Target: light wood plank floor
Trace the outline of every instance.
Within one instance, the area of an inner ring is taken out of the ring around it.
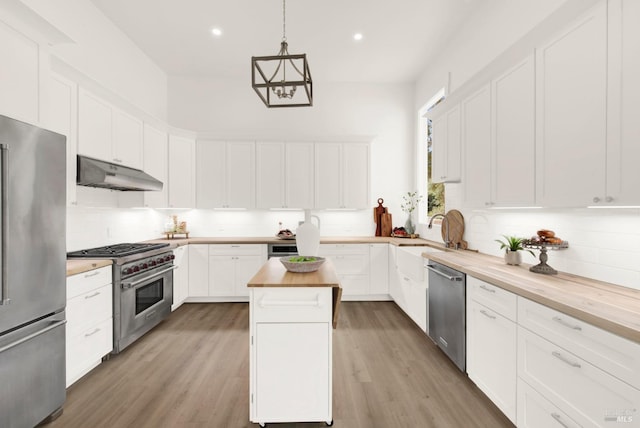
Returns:
[[[63,414],[47,428],[121,427],[149,428],[166,427],[206,428],[231,427],[258,427],[249,422],[249,373],[248,304],[238,303],[185,304],[160,325],[120,354],[103,363],[69,389]],[[338,328],[333,338],[334,372],[334,426],[339,428],[506,427],[513,426],[468,378],[460,372],[393,302],[342,302]],[[267,424],[277,427],[324,427],[325,423]]]

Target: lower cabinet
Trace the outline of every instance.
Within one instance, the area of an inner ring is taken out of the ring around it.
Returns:
[[[389,252],[389,244],[385,243],[383,244],[369,244],[369,294],[373,297],[378,296],[383,299],[388,299],[389,293],[389,283],[388,279],[389,275],[389,266],[388,262]]]
[[[246,284],[267,260],[267,250],[265,244],[197,244],[189,246],[189,301],[248,301],[249,293]]]
[[[112,272],[111,265],[94,270],[67,277],[66,336],[66,383],[68,387],[101,363],[102,357],[110,353],[113,347],[112,294]]]
[[[577,428],[582,427],[570,418],[556,406],[546,399],[539,393],[525,382],[520,379],[518,381],[518,417],[517,426],[520,428],[531,428],[552,427],[556,426],[559,428]]]
[[[341,286],[343,289],[343,300],[363,300],[369,293],[369,248],[367,244],[320,244],[319,255],[330,259],[340,280]]]
[[[189,295],[189,246],[181,246],[174,249],[173,252],[175,257],[174,262],[175,268],[173,278],[173,297],[172,312],[182,305]]]
[[[467,276],[467,372],[470,378],[494,403],[512,422],[516,423],[516,397],[517,375],[516,360],[517,344],[516,340],[517,330],[515,319],[508,317],[515,312],[507,311],[500,311],[502,304],[502,300],[510,300],[513,311],[516,311],[516,295],[472,277]]]

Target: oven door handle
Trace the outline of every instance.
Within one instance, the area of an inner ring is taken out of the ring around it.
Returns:
[[[173,270],[177,268],[177,266],[172,266],[168,268],[145,277],[136,281],[128,282],[123,282],[122,284],[122,288],[133,288],[142,283],[146,282],[150,279],[161,275]]]

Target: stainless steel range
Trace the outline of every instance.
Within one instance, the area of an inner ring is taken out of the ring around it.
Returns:
[[[167,248],[169,244],[148,244],[140,243],[130,244],[126,243],[72,252],[67,254],[68,258],[113,259],[113,321],[114,325],[113,354],[120,352],[163,320],[170,314],[173,300],[173,271],[175,267],[173,263],[174,256],[172,251]]]

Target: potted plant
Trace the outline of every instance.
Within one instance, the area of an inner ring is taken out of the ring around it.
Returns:
[[[525,240],[525,238],[520,238],[515,236],[511,236],[503,235],[504,240],[496,239],[496,240],[500,245],[500,249],[505,249],[505,262],[510,265],[519,265],[521,262],[521,255],[518,251],[526,249],[523,247],[523,243]],[[530,250],[525,250],[534,256],[536,255]]]

